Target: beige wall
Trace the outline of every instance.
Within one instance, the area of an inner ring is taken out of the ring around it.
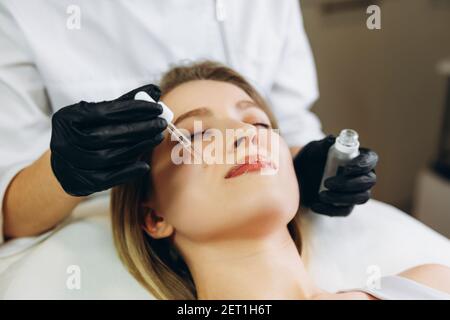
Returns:
[[[321,97],[313,109],[322,119],[325,132],[338,133],[341,128],[348,127],[356,129],[360,134],[362,145],[369,146],[378,152],[381,160],[377,172],[379,180],[374,192],[374,197],[409,211],[412,199],[417,172],[435,158],[444,104],[445,78],[436,73],[436,63],[445,57],[450,58],[450,5],[436,5],[444,2],[433,0],[386,0],[382,2],[382,31],[371,31],[366,28],[366,14],[364,9],[324,15],[317,3],[310,1],[302,3],[305,24],[316,59]]]

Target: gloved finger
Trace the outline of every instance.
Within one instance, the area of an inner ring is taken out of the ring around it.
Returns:
[[[362,204],[366,202],[370,199],[370,194],[371,196],[370,190],[354,193],[342,193],[330,191],[326,190],[328,191],[323,191],[319,193],[319,197],[320,201],[326,203],[336,205],[344,206],[349,205]]]
[[[315,148],[315,149],[313,153],[315,154],[311,154],[312,157],[317,158],[324,157],[325,161],[326,160],[326,156],[328,153],[330,147],[335,143],[336,137],[332,135],[327,136],[321,140],[317,141],[319,143],[317,144],[310,144],[308,145]]]
[[[131,146],[127,146],[122,148],[117,148],[111,149],[109,153],[108,152],[107,162],[113,164],[122,164],[129,163],[130,159],[134,160],[138,158],[144,154],[151,151],[155,147],[163,141],[164,137],[163,133],[160,133],[148,139],[135,144]]]
[[[104,102],[98,103],[87,103],[83,102],[79,105],[81,116],[76,117],[73,122],[77,125],[82,128],[94,127],[103,125],[107,125],[115,123],[123,123],[128,122],[149,120],[158,117],[162,112],[162,108],[159,104],[140,100],[134,100],[132,101]]]
[[[354,206],[353,205],[347,206],[337,206],[330,204],[318,202],[316,202],[311,205],[311,210],[312,210],[316,213],[317,213],[329,216],[342,217],[348,216],[352,211]]]
[[[367,173],[374,169],[378,161],[378,154],[373,151],[369,149],[364,148],[360,148],[360,154],[355,158],[348,162],[344,167],[343,174],[348,176],[359,175]]]
[[[302,170],[300,163],[306,163],[311,162],[312,165],[321,166],[321,172],[323,169],[323,167],[326,161],[327,156],[329,149],[335,142],[336,138],[332,135],[329,135],[321,140],[315,141],[309,143],[295,156],[294,160],[294,165],[296,172]],[[320,161],[317,160],[320,159]]]
[[[293,161],[295,171],[299,184],[304,184],[304,186],[299,186],[303,196],[302,199],[302,203],[307,204],[311,203],[316,196],[320,185],[320,179],[319,175],[322,175],[327,160],[327,156],[329,149],[335,142],[336,137],[329,135],[323,139],[317,141],[313,141],[309,143],[301,149],[294,158]]]
[[[353,176],[348,176],[340,175],[334,176],[329,178],[324,181],[324,186],[331,191],[343,193],[344,192],[351,192],[349,193],[358,192],[362,192],[371,189],[376,183],[376,174],[372,171],[363,175]]]
[[[157,102],[159,101],[161,95],[161,91],[159,87],[153,84],[148,84],[150,85],[145,85],[141,87],[135,89],[123,95],[117,99],[115,100],[120,101],[133,100],[137,92],[143,91],[150,95],[156,103]]]
[[[150,165],[142,161],[137,161],[122,168],[117,170],[106,171],[97,175],[96,179],[100,184],[102,189],[106,190],[112,187],[123,184],[141,177],[146,174],[150,171]]]
[[[120,165],[126,165],[135,162],[139,157],[147,152],[149,152],[164,139],[163,133],[159,133],[154,136],[146,140],[134,144],[121,147],[102,149],[97,150],[85,149],[78,146],[73,146],[66,144],[60,148],[66,148],[60,153],[67,157],[71,157],[69,162],[78,170],[101,170]],[[77,152],[73,155],[72,148],[78,148]]]
[[[73,128],[75,134],[74,143],[84,148],[92,150],[96,150],[125,145],[129,145],[141,141],[146,140],[165,130],[167,126],[167,123],[165,119],[159,117],[146,121],[127,123],[90,128],[78,129],[75,125]]]

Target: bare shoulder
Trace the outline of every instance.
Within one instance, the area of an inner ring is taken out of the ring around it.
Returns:
[[[446,266],[438,264],[424,264],[406,270],[398,275],[415,281],[430,287],[450,294],[450,268]]]

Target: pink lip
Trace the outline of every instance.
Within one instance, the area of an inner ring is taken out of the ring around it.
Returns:
[[[233,178],[250,172],[260,171],[262,169],[267,168],[276,169],[275,165],[271,161],[267,161],[267,160],[258,155],[257,157],[246,156],[244,164],[239,164],[232,167],[228,172],[225,177],[225,179]]]

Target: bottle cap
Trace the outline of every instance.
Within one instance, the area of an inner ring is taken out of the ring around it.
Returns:
[[[163,112],[162,113],[159,117],[164,118],[167,122],[168,123],[172,122],[174,115],[172,111],[161,101],[157,103],[163,108]],[[140,100],[147,101],[155,103],[154,99],[147,93],[143,91],[141,91],[135,94],[135,100]]]

